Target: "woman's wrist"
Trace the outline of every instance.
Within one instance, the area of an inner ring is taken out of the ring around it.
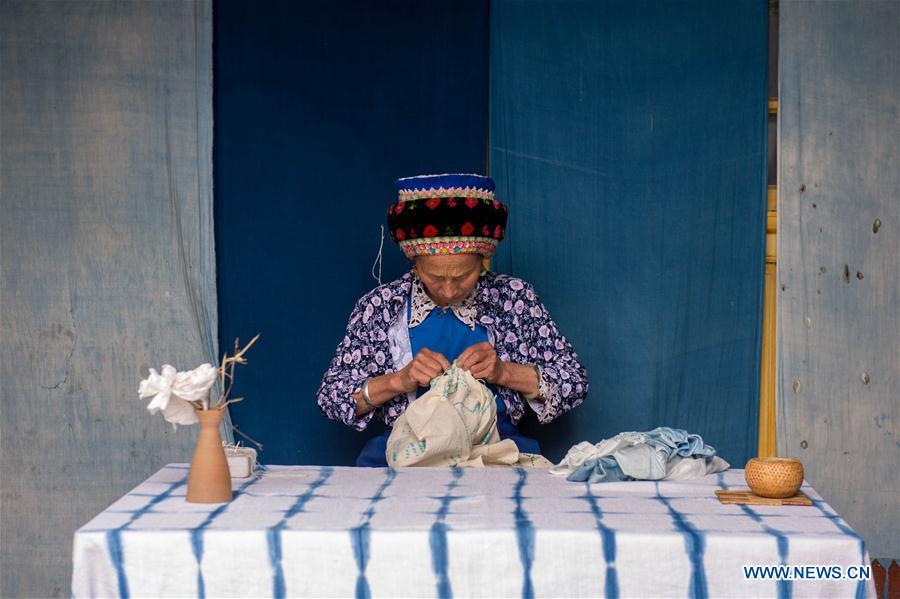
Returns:
[[[408,392],[408,382],[404,375],[404,371],[400,370],[375,377],[369,379],[369,384],[368,389],[371,402],[376,405],[381,405],[396,396]]]
[[[403,392],[400,388],[402,384],[401,373],[395,372],[369,378],[363,384],[359,391],[351,396],[356,402],[357,414],[363,414],[372,411]]]
[[[509,387],[510,378],[508,366],[510,363],[498,359],[497,364],[499,369],[499,373],[494,384],[505,387]]]
[[[539,392],[540,382],[535,366],[531,364],[519,364],[503,361],[499,361],[501,371],[496,384],[518,391],[524,395],[534,395]]]
[[[367,379],[363,384],[361,391],[363,401],[366,406],[370,411],[374,411],[377,407],[373,402],[368,390],[369,385],[372,379]]]
[[[407,382],[404,376],[404,370],[389,373],[384,376],[389,377],[387,384],[392,393],[392,397],[398,395],[406,393],[409,391]]]

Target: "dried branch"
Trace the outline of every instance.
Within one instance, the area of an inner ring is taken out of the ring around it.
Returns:
[[[225,369],[221,366],[219,367],[220,381],[220,399],[221,395],[224,391],[225,375]],[[224,364],[227,357],[227,352],[223,354],[221,364]]]
[[[259,451],[263,451],[263,445],[250,437],[241,431],[235,426],[232,423],[231,427],[233,431],[237,433],[242,437],[249,441],[251,443],[256,446]]]
[[[241,401],[245,398],[243,397],[238,397],[240,398],[236,398],[230,399],[222,404],[223,408],[228,405],[232,403],[236,403]]]
[[[258,334],[240,350],[239,338],[235,338],[233,354],[230,357],[227,352],[224,354],[218,370],[220,381],[220,394],[217,400],[216,404],[218,408],[223,408],[230,403],[236,403],[244,398],[229,399],[235,380],[235,369],[237,364],[247,364],[247,359],[243,356],[249,349],[259,338],[261,334]]]

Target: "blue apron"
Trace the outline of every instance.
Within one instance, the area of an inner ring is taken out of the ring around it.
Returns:
[[[432,310],[423,322],[409,330],[411,350],[413,357],[424,347],[444,355],[451,364],[464,350],[472,345],[489,340],[487,329],[478,323],[473,331],[455,316],[451,310],[444,310],[438,307]],[[540,454],[540,447],[536,440],[520,435],[517,427],[509,418],[506,406],[494,385],[488,385],[496,395],[497,411],[497,427],[501,439],[513,439],[520,452]],[[356,466],[367,467],[386,467],[386,448],[391,429],[387,428],[384,433],[371,439],[366,443],[357,459]],[[411,314],[411,303],[407,300],[407,323]],[[426,392],[428,388],[419,387],[417,397]]]

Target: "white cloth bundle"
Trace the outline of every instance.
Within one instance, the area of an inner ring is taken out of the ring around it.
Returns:
[[[388,465],[392,467],[419,466],[480,467],[491,465],[550,467],[551,463],[541,456],[520,453],[512,439],[501,440],[497,428],[497,414],[494,394],[468,371],[460,369],[455,362],[448,371],[432,380],[430,389],[409,406],[396,422],[388,439],[386,455]]]

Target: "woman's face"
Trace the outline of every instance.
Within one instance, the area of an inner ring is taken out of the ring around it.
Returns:
[[[437,305],[441,307],[458,303],[465,299],[472,291],[476,287],[482,268],[483,257],[479,254],[456,254],[452,255],[417,256],[414,268],[425,287],[428,294]]]

